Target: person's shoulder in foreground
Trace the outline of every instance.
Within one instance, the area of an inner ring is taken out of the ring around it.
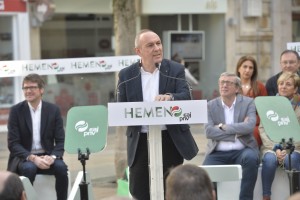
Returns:
[[[201,199],[210,200],[215,200],[215,192],[213,188],[212,183],[206,171],[202,168],[192,164],[187,164],[183,165],[179,165],[172,169],[171,169],[170,173],[167,178],[166,183],[166,200],[197,200]]]
[[[22,182],[19,177],[19,176],[14,173],[6,171],[0,171],[0,199],[3,200],[26,200],[26,196]]]

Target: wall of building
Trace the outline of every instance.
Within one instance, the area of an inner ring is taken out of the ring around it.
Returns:
[[[224,19],[225,16],[221,14],[214,15],[199,15],[199,29],[205,31],[205,60],[200,63],[200,82],[199,87],[203,93],[203,98],[208,99],[213,98],[215,90],[218,90],[218,78],[221,73],[227,70],[226,67],[226,57],[225,59],[226,51],[225,45],[226,37]]]
[[[279,57],[281,52],[286,49],[286,43],[292,41],[291,26],[291,1],[271,0],[261,0],[261,16],[245,16],[245,1],[241,0],[238,1],[234,0],[228,0],[228,11],[226,14],[226,67],[228,71],[234,71],[237,62],[240,57],[244,55],[251,55],[255,57],[258,63],[259,73],[258,79],[262,80],[264,82],[271,76],[280,71],[279,62]]]
[[[201,1],[193,0],[187,0],[183,2],[179,0],[167,0],[162,2],[158,0],[136,0],[138,8],[141,14],[140,23],[136,28],[149,28],[155,30],[161,37],[164,30],[198,30],[205,31],[205,60],[199,63],[198,77],[201,83],[193,89],[202,91],[202,98],[209,99],[217,95],[217,81],[219,74],[225,71],[234,71],[238,59],[244,55],[252,55],[257,59],[259,70],[258,78],[264,82],[272,75],[280,71],[279,60],[280,53],[286,48],[286,43],[292,41],[292,12],[296,9],[290,5],[295,1],[269,0],[205,0]],[[112,19],[112,0],[103,1],[93,0],[80,1],[76,0],[55,1],[56,8],[54,19],[61,17],[61,20],[52,20],[45,22],[41,27],[33,26],[31,18],[28,17],[28,13],[16,14],[9,13],[13,21],[13,33],[12,37],[16,39],[12,48],[14,50],[13,59],[30,59],[75,57],[82,54],[80,49],[86,48],[84,56],[98,56],[113,55],[113,43],[109,50],[101,49],[99,43],[103,39],[110,40],[113,33],[112,21],[100,21],[104,15]],[[102,76],[88,76],[92,83],[102,87],[96,87],[84,83],[87,88],[104,91],[95,103],[109,101],[115,86],[115,79],[113,74]],[[65,21],[65,15],[72,15],[85,16],[91,14],[97,16],[93,22],[78,22]],[[21,78],[13,78],[15,102],[22,100],[22,94],[20,90]],[[68,83],[80,84],[82,80],[88,81],[86,77],[75,76],[65,78]],[[65,50],[71,46],[72,51]],[[180,13],[181,24],[178,23]],[[169,6],[161,6],[165,3]],[[63,78],[58,78],[61,82]],[[99,26],[99,29],[93,28]]]
[[[238,59],[244,55],[251,55],[255,57],[258,63],[259,71],[259,79],[264,82],[272,75],[280,70],[279,63],[279,55],[286,47],[286,43],[292,41],[291,34],[291,11],[290,7],[291,1],[271,0],[256,0],[256,4],[251,4],[251,0],[229,0],[225,1],[211,0],[207,0],[193,6],[193,9],[198,6],[201,14],[190,11],[192,16],[192,30],[201,30],[205,31],[205,52],[206,56],[205,60],[200,62],[198,73],[200,85],[192,87],[196,90],[202,90],[202,98],[210,99],[214,96],[217,89],[217,79],[220,73],[224,71],[229,71],[234,72]],[[140,7],[142,14],[140,28],[149,28],[155,31],[162,37],[163,31],[170,30],[191,30],[189,26],[189,15],[182,12],[190,6],[189,2],[185,2],[184,9],[179,6],[180,3],[176,2],[165,8],[154,9],[152,6],[156,3],[152,1],[140,0],[141,6]],[[91,6],[91,1],[83,2],[66,8],[68,1],[64,2],[56,2],[57,13],[69,14],[75,10],[78,11],[80,5],[81,9],[86,11],[79,11],[83,16],[88,12],[102,13],[101,14],[111,13],[112,3],[102,2],[95,3],[93,7],[102,7],[96,11]],[[83,30],[87,25],[78,24],[76,30],[66,27],[66,30],[73,32],[73,36],[64,39],[66,43],[71,44],[73,40],[78,40],[78,34],[86,38],[85,43],[92,42],[88,32],[88,27]],[[47,30],[42,34],[47,35],[45,42],[52,44],[53,48],[64,49],[59,47],[65,43],[63,42],[57,45],[52,42],[49,29],[48,31],[49,24],[53,23],[52,27],[58,27],[54,21],[50,21],[42,30]],[[96,52],[98,47],[90,43],[90,48],[86,53],[90,56],[102,56]],[[74,43],[74,49],[81,49],[80,45]],[[178,13],[182,24],[178,25]],[[54,35],[61,37],[58,30]],[[216,14],[219,12],[224,12],[224,14]],[[103,27],[99,32],[104,31]],[[68,33],[62,33],[64,36]]]

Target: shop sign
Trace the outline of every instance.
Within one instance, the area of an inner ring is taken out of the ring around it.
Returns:
[[[0,12],[26,12],[26,2],[23,0],[0,0]]]

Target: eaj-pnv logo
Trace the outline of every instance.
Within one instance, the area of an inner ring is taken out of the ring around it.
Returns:
[[[84,137],[88,136],[92,136],[98,133],[99,131],[99,127],[97,126],[98,127],[89,128],[89,126],[87,122],[83,120],[79,121],[75,124],[75,130],[79,132],[80,133],[82,133]]]
[[[125,118],[161,118],[170,116],[171,117],[175,117],[179,118],[179,121],[188,121],[191,117],[191,112],[187,113],[184,113],[182,109],[178,106],[172,106],[168,108],[159,106],[160,107],[153,107],[147,108],[141,107],[129,108],[125,108],[124,110]]]
[[[182,113],[182,109],[178,106],[175,106],[171,107],[170,111],[171,109],[171,114],[176,117],[179,117]]]
[[[273,122],[277,123],[279,125],[277,126],[288,125],[290,122],[290,120],[288,116],[284,117],[280,117],[276,112],[272,110],[268,110],[266,113],[267,118]]]

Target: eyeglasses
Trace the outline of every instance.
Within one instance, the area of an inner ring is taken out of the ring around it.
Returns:
[[[38,86],[30,86],[28,87],[23,87],[22,90],[25,91],[30,90],[31,91],[35,90],[39,88]]]
[[[219,80],[219,85],[223,86],[225,84],[229,86],[237,85],[236,84],[236,83],[231,81],[227,81],[221,80],[220,82]]]
[[[285,65],[289,64],[292,65],[297,63],[297,61],[293,60],[289,60],[291,61],[282,61],[281,64]]]

